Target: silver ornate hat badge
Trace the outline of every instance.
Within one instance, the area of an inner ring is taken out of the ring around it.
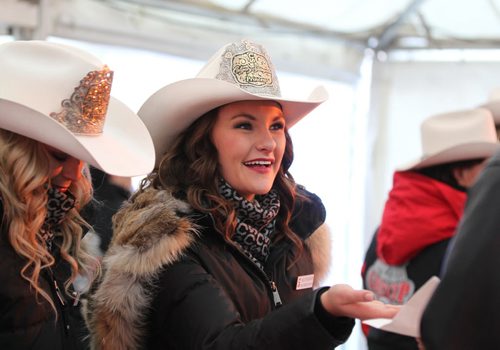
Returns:
[[[281,97],[278,80],[270,58],[265,49],[260,45],[246,41],[242,41],[228,45],[222,55],[219,72],[215,78],[232,83],[253,94],[275,97]]]

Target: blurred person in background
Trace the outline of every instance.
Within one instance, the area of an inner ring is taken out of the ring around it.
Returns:
[[[422,156],[417,160],[401,168],[394,173],[393,187],[385,204],[381,224],[377,229],[366,253],[362,271],[363,284],[366,289],[373,291],[379,300],[396,305],[404,305],[418,289],[431,277],[440,275],[444,258],[451,239],[454,235],[463,212],[468,190],[474,184],[486,161],[499,148],[492,115],[487,109],[474,109],[441,114],[427,118],[421,125],[421,134]],[[415,338],[383,331],[363,325],[369,350],[396,349],[418,350],[418,345]]]
[[[500,309],[498,298],[500,294],[500,284],[495,276],[500,265],[498,258],[500,246],[500,216],[497,211],[500,206],[500,155],[498,151],[489,162],[474,187],[470,190],[461,224],[448,250],[445,268],[442,273],[441,282],[425,309],[421,322],[422,342],[427,350],[437,350],[495,349],[500,343],[500,337],[497,331],[500,327],[498,316]],[[488,102],[481,105],[493,114],[498,135],[500,128],[500,89],[494,89]]]

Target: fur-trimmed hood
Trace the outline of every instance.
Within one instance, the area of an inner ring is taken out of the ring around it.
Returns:
[[[188,204],[173,197],[169,191],[149,189],[135,196],[133,201],[129,202],[116,214],[114,236],[109,249],[102,262],[102,278],[96,282],[96,287],[84,309],[91,336],[92,349],[136,349],[140,347],[145,321],[144,317],[152,299],[151,291],[156,277],[162,267],[177,261],[196,240],[198,235],[197,226],[189,217],[190,208]],[[330,238],[326,225],[322,225],[304,242],[313,252],[314,268],[317,284],[327,275],[330,259]]]

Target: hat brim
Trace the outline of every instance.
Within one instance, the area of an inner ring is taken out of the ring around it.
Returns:
[[[484,108],[490,111],[493,117],[495,125],[500,125],[500,101],[496,100],[495,101],[491,101],[487,103],[483,104],[478,107],[483,108]]]
[[[225,81],[208,78],[193,78],[180,81],[167,85],[156,92],[143,104],[138,113],[150,132],[155,146],[157,163],[177,136],[198,118],[214,108],[233,102],[248,100],[271,100],[277,102],[281,105],[288,129],[328,98],[328,94],[325,88],[320,86],[313,90],[309,97],[304,100],[293,100],[263,95],[253,94]]]
[[[111,96],[109,103],[103,133],[98,135],[77,135],[58,122],[43,113],[12,101],[0,99],[0,127],[52,146],[74,157],[92,165],[111,175],[124,176],[135,176],[147,174],[154,168],[154,147],[149,135],[148,131],[142,121],[125,105]]]
[[[500,143],[486,142],[477,142],[475,143],[469,143],[463,144],[450,148],[429,156],[425,156],[404,165],[398,168],[397,171],[404,171],[418,169],[441,164],[477,159],[488,158],[492,156],[496,151],[500,149]]]

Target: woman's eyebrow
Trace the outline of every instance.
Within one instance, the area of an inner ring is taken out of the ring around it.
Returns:
[[[235,115],[230,119],[233,120],[237,118],[241,117],[253,120],[254,120],[258,119],[254,116],[250,114],[246,113],[240,113]]]

